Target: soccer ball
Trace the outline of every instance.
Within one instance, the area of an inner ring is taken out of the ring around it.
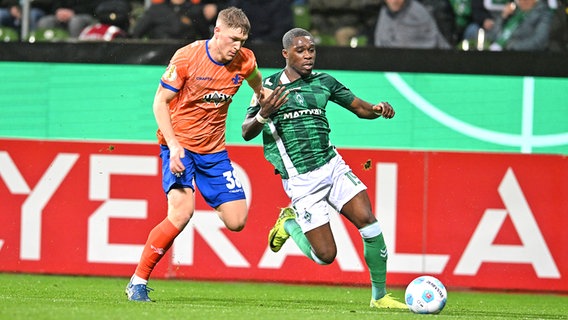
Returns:
[[[447,291],[444,285],[437,278],[430,276],[420,276],[410,282],[405,291],[405,301],[410,310],[415,313],[424,314],[435,314],[440,312],[445,306],[447,299]]]

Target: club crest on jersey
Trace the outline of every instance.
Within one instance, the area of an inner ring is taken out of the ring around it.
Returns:
[[[166,80],[172,82],[170,81],[175,81],[177,78],[176,66],[174,65],[169,65],[164,73],[162,77]]]
[[[232,80],[233,84],[237,85],[241,79],[241,77],[237,74],[238,75],[234,75],[236,76],[230,80]]]
[[[231,97],[232,96],[228,95],[215,91],[214,93],[211,93],[204,96],[203,99],[204,102],[213,103],[217,106],[222,103],[227,102],[225,101],[230,101]]]

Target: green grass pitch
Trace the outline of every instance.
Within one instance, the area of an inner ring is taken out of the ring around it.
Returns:
[[[16,274],[0,273],[0,319],[16,320],[21,319],[139,319],[157,320],[162,319],[216,319],[229,320],[244,319],[248,320],[261,319],[295,320],[314,319],[474,319],[568,319],[568,296],[555,294],[478,292],[449,290],[447,307],[438,315],[417,315],[407,311],[369,309],[370,289],[361,287],[279,284],[273,283],[213,282],[178,280],[151,280],[150,287],[156,289],[149,295],[157,302],[149,303],[128,302],[123,291],[128,279],[119,278]],[[391,288],[393,296],[403,299],[403,288]]]

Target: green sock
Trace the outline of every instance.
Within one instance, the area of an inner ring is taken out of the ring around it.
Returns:
[[[387,250],[382,233],[377,236],[370,238],[363,238],[364,244],[364,257],[370,273],[372,286],[372,298],[377,300],[383,297],[386,293],[386,276]]]
[[[311,249],[311,245],[302,231],[301,228],[295,220],[296,219],[290,219],[284,222],[284,228],[288,234],[289,234],[300,249],[307,257],[313,260]]]

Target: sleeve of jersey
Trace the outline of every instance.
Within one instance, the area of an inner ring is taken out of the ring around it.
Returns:
[[[171,59],[169,64],[161,78],[160,82],[161,86],[174,92],[178,92],[182,87],[184,83],[187,76],[188,59],[185,54],[183,54],[182,50],[178,50]]]
[[[330,100],[344,107],[349,107],[355,98],[355,96],[350,89],[349,89],[341,83],[331,76],[327,75],[326,79],[326,83],[327,83],[331,93]]]
[[[247,115],[255,115],[260,109],[260,105],[255,94],[253,92],[252,96],[251,101],[247,109]]]
[[[252,77],[257,76],[258,71],[257,66],[256,58],[254,54],[251,50],[244,48],[240,50],[243,54],[243,63],[242,68],[243,74],[245,79],[249,79]]]

